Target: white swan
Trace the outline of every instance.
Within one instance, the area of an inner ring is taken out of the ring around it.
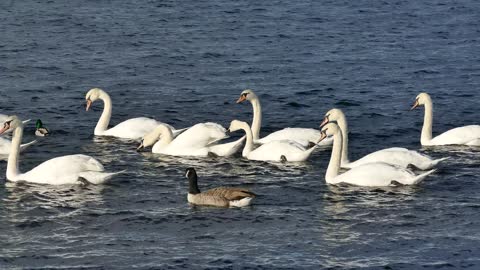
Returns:
[[[254,149],[253,136],[252,131],[247,123],[237,120],[232,120],[228,131],[233,132],[241,129],[245,131],[246,135],[246,143],[241,155],[251,160],[276,161],[305,161],[317,146],[317,144],[308,149],[296,142],[287,140],[277,141],[272,141],[259,146],[258,148]]]
[[[112,112],[112,104],[110,96],[103,90],[99,88],[93,88],[86,93],[86,110],[87,112],[93,102],[99,99],[103,100],[104,104],[104,110],[94,130],[94,135],[105,136],[112,136],[127,139],[139,139],[149,132],[156,128],[160,124],[164,124],[153,119],[142,117],[129,119],[120,123],[114,127],[108,129],[108,127]],[[175,136],[184,130],[175,130],[172,126],[168,126],[172,129]]]
[[[262,110],[260,101],[257,95],[250,89],[245,89],[241,94],[237,102],[238,103],[248,100],[252,104],[253,110],[253,118],[251,128],[253,136],[254,143],[259,144],[263,144],[268,143],[274,141],[287,140],[294,141],[300,144],[304,147],[308,147],[311,143],[315,143],[320,136],[320,132],[316,129],[306,128],[287,128],[274,132],[263,138],[259,138],[262,119]],[[332,145],[332,139],[328,139],[323,141],[322,141],[321,145]]]
[[[11,151],[12,147],[12,143],[10,140],[3,138],[0,137],[0,156],[6,157],[7,156],[8,156]],[[22,152],[26,149],[33,144],[37,142],[36,140],[35,140],[28,143],[20,145],[20,151]]]
[[[433,138],[432,137],[433,108],[433,104],[430,95],[426,93],[420,93],[416,98],[415,102],[411,109],[412,110],[421,105],[425,106],[424,122],[421,134],[421,143],[423,146],[442,145],[463,145],[480,146],[480,125],[472,125],[455,128],[447,131]]]
[[[51,184],[51,185],[88,183],[97,184],[103,183],[114,175],[121,172],[111,173],[104,172],[104,168],[100,162],[89,156],[83,155],[72,155],[59,157],[51,159],[42,163],[26,173],[20,173],[18,166],[19,160],[20,141],[23,135],[23,123],[15,116],[9,116],[0,131],[0,135],[10,130],[13,130],[12,148],[8,158],[6,177],[9,181],[15,182],[19,181],[23,181],[41,184]]]
[[[8,154],[10,153],[12,144],[10,140],[4,138],[0,138],[0,159],[5,159]],[[28,143],[20,145],[20,151],[24,151],[27,148],[38,141],[35,140]],[[0,114],[0,123],[4,123],[8,118],[9,116],[2,114]],[[26,123],[30,121],[30,119],[23,121],[23,123]]]
[[[365,164],[351,169],[342,174],[339,174],[340,164],[341,160],[342,144],[343,137],[340,129],[336,123],[327,123],[322,129],[321,140],[329,136],[333,136],[333,145],[331,157],[326,173],[325,178],[327,183],[332,184],[346,183],[359,186],[386,186],[398,184],[405,185],[410,185],[417,184],[423,180],[428,175],[434,172],[435,170],[428,171],[422,174],[416,175],[410,170],[382,162]]]
[[[9,116],[8,115],[0,114],[0,123],[4,123]],[[23,123],[25,124],[31,121],[31,119],[26,119],[28,120],[24,120]]]
[[[219,144],[219,141],[227,137],[225,128],[218,124],[208,122],[210,123],[200,123],[193,126],[182,133],[178,137],[174,138],[171,128],[169,126],[162,124],[158,125],[155,129],[146,135],[144,137],[138,149],[153,145],[152,152],[168,155],[181,156],[207,156],[210,152],[218,156],[230,156],[239,150],[245,138],[243,137],[233,142],[221,144]]]
[[[338,125],[341,131],[343,138],[341,164],[341,168],[353,168],[364,164],[378,162],[382,162],[406,168],[410,165],[422,170],[428,170],[432,168],[442,161],[449,158],[445,158],[434,160],[428,156],[421,154],[416,151],[396,147],[379,150],[369,154],[353,162],[350,162],[348,156],[348,124],[345,115],[342,110],[335,108],[327,112],[321,125],[320,128],[332,121],[335,121]]]

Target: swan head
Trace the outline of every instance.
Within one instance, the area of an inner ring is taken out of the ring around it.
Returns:
[[[88,111],[94,101],[98,100],[105,92],[105,91],[99,88],[91,88],[87,93],[85,97],[86,101],[86,111]]]
[[[425,105],[427,103],[431,103],[431,98],[429,94],[424,92],[422,93],[421,93],[417,96],[415,101],[411,109],[412,110],[418,107],[418,106]]]
[[[334,135],[340,131],[340,129],[336,123],[334,122],[330,122],[323,126],[323,127],[321,130],[321,136],[317,143],[321,142],[322,141],[326,138]]]
[[[336,121],[345,116],[342,110],[341,109],[333,108],[326,113],[322,122],[320,126],[320,128],[324,127],[327,124],[333,121]]]
[[[258,97],[256,95],[251,89],[247,89],[241,92],[239,99],[235,102],[238,103],[242,103],[243,101],[248,100],[250,101]]]
[[[165,132],[168,132],[168,127],[164,125],[159,125],[159,126],[150,132],[145,135],[144,136],[142,140],[140,145],[137,148],[137,150],[154,145],[157,141],[159,141],[162,136]]]
[[[8,117],[0,128],[0,135],[14,130],[15,129],[20,126],[23,127],[23,122],[15,115],[13,115]]]
[[[248,123],[237,120],[232,120],[229,129],[228,127],[228,132],[233,132],[244,128],[244,126]]]

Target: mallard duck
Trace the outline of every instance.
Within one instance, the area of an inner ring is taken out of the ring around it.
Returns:
[[[36,122],[36,128],[35,135],[38,136],[44,137],[50,135],[50,133],[48,129],[44,127],[42,122],[39,118]]]

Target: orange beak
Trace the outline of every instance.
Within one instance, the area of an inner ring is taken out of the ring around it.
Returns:
[[[320,129],[324,126],[329,123],[329,121],[328,117],[324,117],[324,119],[320,125]]]
[[[246,95],[241,95],[237,101],[236,102],[237,104],[242,102],[246,100]]]
[[[86,111],[88,111],[91,106],[92,102],[90,99],[87,99],[86,104]]]
[[[415,108],[419,106],[419,103],[417,99],[413,105],[410,110],[414,110]]]
[[[10,125],[6,123],[5,123],[1,129],[0,130],[0,135],[4,134],[10,127]]]

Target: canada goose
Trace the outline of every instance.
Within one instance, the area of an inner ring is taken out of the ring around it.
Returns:
[[[197,174],[194,168],[187,168],[185,176],[189,179],[189,190],[187,198],[189,203],[196,205],[204,205],[222,207],[241,207],[249,205],[251,201],[256,195],[250,191],[246,189],[240,188],[222,187],[214,188],[200,193],[197,183]]]

